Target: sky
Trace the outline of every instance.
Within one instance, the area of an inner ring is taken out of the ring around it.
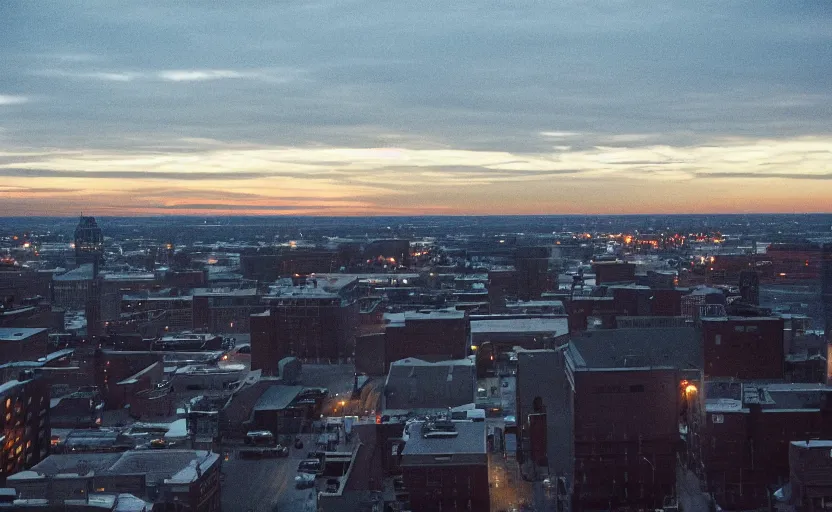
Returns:
[[[8,0],[0,1],[0,215],[335,215],[439,215],[832,212],[832,3],[827,1],[534,0],[513,2],[298,0],[239,0],[234,2],[85,0],[81,2]]]

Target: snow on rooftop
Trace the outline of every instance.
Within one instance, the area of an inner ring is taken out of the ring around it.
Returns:
[[[165,439],[182,439],[188,437],[187,424],[187,420],[183,418],[182,419],[178,419],[171,423],[169,428],[167,432],[164,436]]]

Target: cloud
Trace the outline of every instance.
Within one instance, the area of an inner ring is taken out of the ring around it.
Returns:
[[[245,0],[207,5],[191,2],[103,2],[94,9],[79,9],[62,2],[15,4],[17,23],[0,32],[0,91],[25,93],[26,108],[3,108],[3,149],[19,156],[0,155],[3,182],[35,188],[78,187],[104,205],[138,207],[146,188],[190,190],[189,202],[204,204],[256,202],[258,197],[227,199],[207,195],[211,187],[239,194],[370,198],[373,206],[352,211],[389,211],[397,207],[428,211],[483,210],[498,204],[502,211],[597,208],[627,210],[638,197],[645,210],[699,207],[710,197],[725,197],[723,178],[731,177],[741,184],[729,205],[782,208],[786,190],[820,200],[832,181],[813,177],[831,172],[828,150],[832,137],[831,11],[814,3],[710,3],[704,10],[682,0],[669,0],[658,6],[626,1],[595,3],[566,0],[488,6],[461,4],[451,9],[437,0],[395,6],[381,1],[296,3]],[[149,198],[147,204],[170,204]]]
[[[245,78],[246,74],[231,70],[172,70],[170,71],[163,71],[158,73],[158,77],[164,80],[178,82],[201,81],[236,78]]]
[[[169,82],[201,82],[231,79],[242,79],[259,81],[271,83],[286,83],[300,76],[301,71],[294,69],[269,69],[247,70],[218,69],[184,70],[139,71],[131,70],[111,70],[103,71],[51,68],[38,70],[35,75],[54,78],[111,82],[130,82],[139,81],[152,82],[156,81]]]
[[[579,136],[581,134],[577,132],[561,131],[544,131],[539,133],[542,137],[551,138],[571,138]]]
[[[15,95],[8,95],[0,94],[0,106],[9,105],[18,105],[23,104],[29,102],[29,98],[25,96]]]
[[[696,178],[705,179],[764,179],[787,180],[832,180],[832,173],[784,173],[760,172],[756,173],[746,172],[703,172],[695,174]]]
[[[275,173],[235,171],[223,172],[202,172],[198,171],[178,172],[117,170],[103,171],[65,170],[36,168],[4,167],[0,166],[0,176],[10,177],[49,178],[70,178],[156,180],[185,181],[218,180],[244,180],[268,177],[285,176],[287,174]]]

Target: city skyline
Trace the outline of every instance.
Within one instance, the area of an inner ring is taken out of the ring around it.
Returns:
[[[393,7],[383,4],[321,1],[279,6],[251,1],[220,7],[92,2],[79,9],[57,3],[6,2],[0,8],[5,27],[0,32],[0,119],[0,215],[275,215],[413,215],[826,212],[832,192],[832,95],[829,89],[832,8],[821,2],[793,6],[770,2],[742,4],[664,2],[657,5],[567,2],[503,6],[421,4]]]

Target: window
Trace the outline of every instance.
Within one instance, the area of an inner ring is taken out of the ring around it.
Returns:
[[[715,345],[721,345],[721,334],[716,334],[714,339]]]
[[[636,385],[631,385],[629,388],[630,392],[644,392],[644,385],[640,384]]]
[[[724,423],[724,415],[722,414],[716,414],[712,415],[712,422],[715,424],[720,424]]]

